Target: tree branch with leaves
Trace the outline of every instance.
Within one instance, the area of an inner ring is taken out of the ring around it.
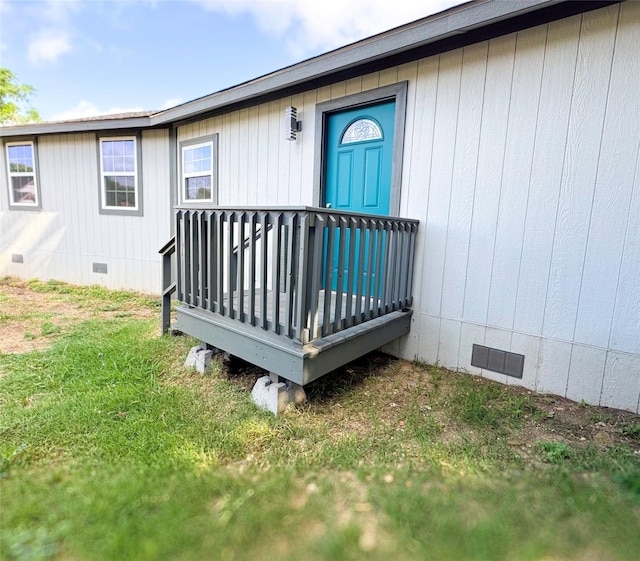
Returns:
[[[32,86],[20,83],[14,73],[6,68],[0,67],[0,126],[5,125],[14,125],[40,121],[41,119],[37,111],[29,106],[29,101],[34,92],[34,88]]]

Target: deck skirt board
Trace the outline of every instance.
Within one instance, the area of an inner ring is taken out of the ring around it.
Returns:
[[[198,308],[183,305],[176,309],[177,329],[187,334],[301,385],[306,384],[339,367],[408,333],[410,328],[411,311],[397,311],[306,344],[277,335],[272,330],[254,326]]]

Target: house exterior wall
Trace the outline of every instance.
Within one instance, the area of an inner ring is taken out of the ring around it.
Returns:
[[[394,351],[403,356],[418,356],[426,361],[590,403],[637,411],[640,392],[640,193],[639,157],[640,121],[640,71],[636,54],[640,46],[640,4],[625,3],[490,41],[419,62],[415,81],[413,131],[428,131],[407,139],[403,214],[423,220],[419,256],[414,329]],[[522,381],[470,366],[473,342],[526,355]]]
[[[99,284],[110,288],[133,289],[155,294],[161,293],[161,261],[157,250],[169,240],[171,210],[168,161],[169,143],[167,130],[142,131],[141,144],[143,216],[104,215],[99,213],[99,192],[97,134],[91,133],[41,136],[37,140],[42,209],[38,210],[8,210],[5,157],[0,158],[1,185],[3,192],[0,197],[0,275],[14,275],[26,278],[54,279],[79,284]],[[107,274],[93,272],[94,263],[107,264]],[[12,263],[13,254],[23,255],[23,263]]]
[[[407,80],[408,88],[400,215],[421,220],[417,250],[413,325],[409,335],[384,350],[409,359],[417,358],[501,381],[592,403],[638,411],[640,392],[640,111],[640,2],[626,2],[318,89],[180,127],[178,141],[219,133],[219,205],[318,205],[313,189],[315,107],[317,103]],[[473,367],[470,363],[473,343],[526,355],[522,380]],[[303,124],[297,141],[284,141],[284,110],[293,104]]]

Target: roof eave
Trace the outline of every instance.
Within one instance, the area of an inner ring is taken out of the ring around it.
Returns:
[[[22,125],[6,126],[0,127],[0,137],[32,136],[36,135],[66,133],[74,133],[128,129],[149,128],[151,125],[149,116],[131,118],[95,120],[60,122],[47,122]]]

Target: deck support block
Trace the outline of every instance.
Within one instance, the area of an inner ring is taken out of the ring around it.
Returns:
[[[185,361],[185,367],[194,368],[201,374],[209,373],[211,370],[211,364],[213,353],[213,351],[207,349],[202,346],[195,346],[191,348]]]
[[[197,353],[203,350],[202,346],[198,345],[191,348],[188,353],[187,357],[185,361],[184,366],[188,368],[194,368],[195,366]]]
[[[253,402],[261,409],[277,415],[285,410],[291,404],[297,405],[306,401],[306,394],[302,386],[288,380],[278,381],[281,378],[274,374],[262,377],[257,380],[252,390],[251,394]]]

